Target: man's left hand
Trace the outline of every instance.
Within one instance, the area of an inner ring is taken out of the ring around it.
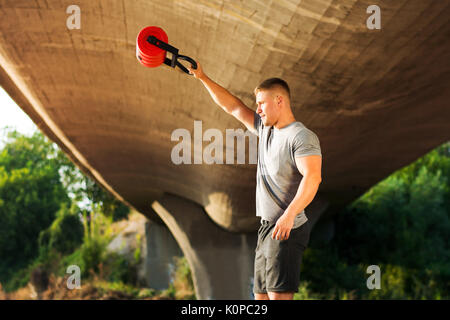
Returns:
[[[287,240],[289,237],[292,228],[294,224],[295,215],[285,212],[277,221],[272,234],[272,239],[281,240]]]

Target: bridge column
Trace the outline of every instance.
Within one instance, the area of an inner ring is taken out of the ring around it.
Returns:
[[[152,203],[152,208],[161,218],[172,233],[186,257],[191,269],[197,299],[252,299],[254,252],[256,244],[256,232],[248,234],[232,233],[224,230],[213,222],[201,206],[192,202],[177,196],[165,194],[162,198]]]

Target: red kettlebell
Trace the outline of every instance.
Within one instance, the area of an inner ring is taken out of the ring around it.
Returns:
[[[197,63],[192,58],[178,54],[178,49],[168,44],[168,37],[164,30],[155,26],[150,26],[141,30],[137,36],[136,47],[136,55],[139,62],[143,65],[150,68],[157,67],[164,63],[169,66],[174,68],[177,66],[183,71],[188,74],[190,74],[188,69],[181,64],[178,60],[179,59],[188,61],[191,65],[193,69],[197,69]],[[166,55],[167,50],[172,54],[172,60],[168,59]]]

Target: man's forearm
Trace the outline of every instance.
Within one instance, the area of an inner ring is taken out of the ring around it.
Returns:
[[[291,202],[288,207],[285,211],[288,215],[292,215],[294,217],[301,212],[311,203],[315,196],[318,190],[321,180],[314,176],[304,176],[300,184],[296,194],[294,198]]]
[[[214,101],[217,104],[228,113],[230,113],[234,110],[232,109],[239,104],[239,99],[233,95],[227,90],[215,82],[205,75],[200,79],[206,88]]]

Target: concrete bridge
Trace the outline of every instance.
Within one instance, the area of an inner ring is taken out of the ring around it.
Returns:
[[[78,11],[67,10],[74,1],[56,0],[0,0],[0,84],[48,137],[58,144],[80,168],[117,197],[154,221],[164,221],[191,264],[198,298],[247,298],[251,282],[254,236],[258,223],[255,213],[255,182],[256,166],[251,164],[173,164],[170,154],[176,143],[170,139],[175,129],[184,128],[193,133],[194,120],[202,120],[203,131],[212,128],[221,130],[245,127],[214,104],[201,84],[190,76],[162,67],[151,69],[143,67],[136,59],[135,38],[142,28],[150,25],[161,26],[169,36],[169,43],[179,48],[181,53],[200,61],[208,75],[237,96],[250,107],[254,107],[253,88],[267,77],[281,77],[291,85],[293,110],[297,119],[318,134],[323,152],[323,180],[316,200],[307,209],[307,214],[316,224],[312,236],[323,234],[330,216],[384,178],[449,139],[450,62],[450,1],[399,0],[395,1],[343,0],[201,1],[179,0],[99,1],[77,0]],[[380,29],[369,29],[367,7],[376,4],[380,9]],[[69,28],[75,18],[80,18],[79,29]]]

